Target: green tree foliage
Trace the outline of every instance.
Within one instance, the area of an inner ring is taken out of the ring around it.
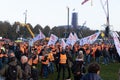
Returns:
[[[38,34],[39,34],[39,28],[47,38],[48,36],[49,38],[50,34],[54,34],[60,38],[61,38],[65,37],[65,33],[66,34],[66,38],[68,37],[70,32],[74,32],[77,33],[78,37],[81,38],[88,36],[96,32],[96,30],[91,30],[87,28],[85,29],[77,29],[69,28],[69,31],[67,28],[61,27],[56,27],[56,26],[51,29],[50,30],[50,26],[45,26],[44,28],[42,27],[38,24],[33,28],[33,27],[29,22],[28,24],[31,30],[35,35]],[[12,25],[7,21],[2,22],[4,21],[0,21],[0,36],[4,38],[8,38],[12,40],[16,40],[17,38],[23,36],[21,37],[27,38],[31,37],[31,35],[27,28],[28,27],[22,26],[20,24],[19,28],[19,30],[17,33],[16,30],[18,27],[18,23],[16,22],[15,21]],[[117,33],[120,35],[120,32]]]
[[[43,31],[43,29],[38,23],[34,28],[33,32],[35,33],[33,34],[39,34],[39,30]]]
[[[50,35],[50,27],[49,26],[45,26],[45,28],[43,30],[44,35],[47,37],[51,36]]]

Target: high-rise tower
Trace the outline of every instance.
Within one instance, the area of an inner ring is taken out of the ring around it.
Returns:
[[[71,21],[72,28],[77,28],[78,24],[78,13],[77,12],[73,12],[72,15],[72,23]]]

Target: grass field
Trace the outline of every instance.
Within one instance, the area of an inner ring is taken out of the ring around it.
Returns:
[[[100,67],[101,65],[101,69],[100,76],[101,76],[103,80],[118,80],[118,71],[120,67],[120,63],[111,63],[107,65],[101,64]],[[40,77],[40,79],[38,80],[55,80],[57,76],[57,72],[53,73],[55,74],[50,74],[48,78],[46,79],[44,79]],[[66,74],[67,76],[67,72],[66,70]],[[73,76],[72,79],[73,80]],[[61,78],[60,80],[62,80]]]

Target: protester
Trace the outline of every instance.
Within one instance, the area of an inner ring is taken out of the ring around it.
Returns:
[[[31,77],[31,66],[26,62],[28,62],[28,58],[26,56],[22,56],[21,58],[21,62],[22,64],[21,65],[23,77],[21,78],[24,80],[29,80]]]
[[[98,63],[91,63],[88,67],[88,73],[84,76],[83,77],[81,80],[102,80],[99,74],[100,74],[100,67]]]
[[[66,52],[67,60],[67,64],[66,62],[67,67],[68,77],[67,76],[66,80],[71,80],[71,67],[73,63],[72,53],[70,52],[72,52],[67,45],[65,51]]]
[[[75,60],[71,69],[72,69],[73,77],[74,75],[74,80],[81,80],[82,77],[86,71],[85,69],[84,62],[84,58],[83,51],[79,51],[79,53]]]
[[[14,54],[11,54],[9,57],[9,63],[4,66],[0,71],[0,75],[5,77],[5,80],[18,80],[22,79],[22,72],[21,67],[17,64],[17,60]]]
[[[117,80],[120,80],[120,68],[118,72],[119,79]]]
[[[61,76],[60,72],[61,74],[61,70],[63,70],[62,76],[62,80],[65,80],[65,71],[67,58],[66,54],[65,49],[64,50],[61,46],[60,48],[59,59],[59,66],[58,73],[57,80],[60,80],[60,74]]]

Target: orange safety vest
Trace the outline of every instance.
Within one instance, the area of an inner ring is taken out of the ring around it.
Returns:
[[[95,47],[92,48],[93,52],[92,50],[92,55],[94,58],[95,54],[95,51],[98,49]]]
[[[97,49],[100,50],[101,50],[101,46],[97,46]]]
[[[42,46],[39,46],[38,45],[37,50],[38,55],[41,51],[42,50]]]
[[[48,58],[46,61],[42,61],[42,64],[48,65],[49,61]],[[46,59],[44,58],[46,57],[42,56],[42,60]]]
[[[87,55],[90,54],[90,49],[86,50],[86,53]]]
[[[52,52],[51,51],[48,55],[48,58],[51,60],[49,61],[54,61],[54,57]]]
[[[33,64],[38,64],[39,60],[38,62],[39,59],[37,54],[36,57],[33,61]]]
[[[0,58],[1,58],[5,55],[2,54],[0,54]]]
[[[28,61],[28,63],[31,67],[32,65],[32,59],[31,57]]]
[[[60,54],[60,62],[58,63],[65,64],[66,64],[67,57],[66,54]]]
[[[3,54],[4,57],[8,57],[8,55],[7,54]]]

